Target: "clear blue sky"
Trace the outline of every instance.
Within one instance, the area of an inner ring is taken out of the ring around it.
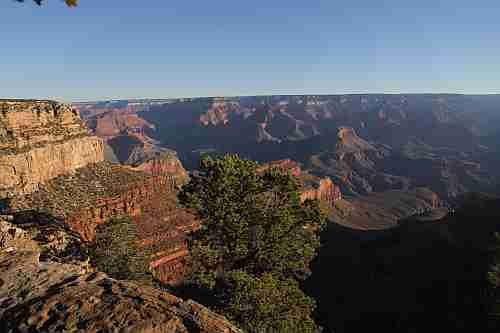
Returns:
[[[68,101],[113,98],[272,94],[387,92],[392,93],[445,92],[464,93],[500,93],[500,1],[426,0],[413,1],[261,0],[197,0],[81,0],[78,9],[68,9],[60,0],[48,0],[42,8],[29,1],[23,4],[8,0],[0,0],[0,98],[54,98]]]

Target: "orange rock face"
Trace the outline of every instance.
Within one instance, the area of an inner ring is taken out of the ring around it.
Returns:
[[[153,248],[154,252],[149,266],[155,271],[155,276],[164,283],[173,284],[179,283],[183,279],[188,253],[186,239],[186,235],[199,228],[199,224],[191,214],[176,205],[176,192],[179,185],[178,178],[171,175],[150,175],[137,171],[130,171],[130,168],[117,165],[105,166],[97,165],[91,168],[98,169],[100,173],[106,173],[111,178],[98,184],[103,189],[95,190],[93,186],[88,186],[83,170],[73,176],[61,177],[44,185],[39,191],[27,196],[16,198],[10,202],[10,212],[14,214],[31,210],[45,212],[58,219],[80,235],[82,241],[91,242],[95,240],[97,225],[105,223],[110,219],[130,216],[137,225],[141,246]],[[130,178],[130,183],[122,186],[118,189],[114,189],[109,185],[119,180]],[[85,191],[89,198],[77,203],[78,207],[71,209],[67,207],[81,196]],[[99,172],[88,172],[92,177]],[[34,214],[32,219],[36,219],[38,215]]]
[[[301,187],[301,200],[304,201],[308,199],[324,201],[330,204],[342,198],[340,187],[334,183],[330,178],[321,178],[302,171],[300,167],[296,162],[289,159],[285,159],[283,160],[273,161],[260,166],[257,171],[262,173],[272,168],[276,168],[285,172],[288,172],[297,178]]]
[[[139,134],[143,132],[145,128],[154,128],[154,126],[143,119],[136,114],[137,110],[131,107],[124,109],[107,109],[101,113],[89,118],[87,121],[87,125],[91,128],[96,135],[106,140],[126,132],[137,133]]]
[[[175,183],[169,176],[158,176],[149,178],[141,184],[131,185],[128,190],[113,197],[104,197],[100,198],[90,207],[86,207],[77,211],[66,218],[65,222],[81,235],[82,239],[86,241],[93,241],[95,238],[95,230],[98,225],[104,223],[111,218],[123,216],[137,217],[141,215],[143,205],[155,197],[166,194],[175,189]]]
[[[327,202],[331,204],[336,201],[342,199],[341,190],[340,192],[340,187],[336,185],[332,182],[330,178],[324,178],[319,180],[319,184],[318,188],[308,189],[304,189],[301,193],[301,200],[304,201],[308,199],[315,199]]]
[[[0,199],[7,197],[32,193],[37,190],[39,185],[61,175],[66,174],[92,163],[100,162],[104,159],[103,144],[102,140],[91,135],[80,119],[78,112],[67,105],[49,101],[0,101]]]

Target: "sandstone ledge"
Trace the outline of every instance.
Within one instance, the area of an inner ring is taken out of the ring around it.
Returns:
[[[39,261],[39,253],[19,251],[12,249],[0,252],[0,331],[5,332],[178,332],[190,332],[237,333],[241,332],[223,317],[212,312],[205,307],[191,300],[186,301],[167,293],[151,287],[138,285],[132,282],[114,280],[99,272],[90,272],[78,265]]]

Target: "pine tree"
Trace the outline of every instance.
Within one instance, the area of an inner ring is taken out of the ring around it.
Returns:
[[[202,222],[202,227],[194,236],[190,244],[192,266],[189,282],[214,298],[213,306],[235,321],[241,327],[249,332],[313,332],[318,329],[311,317],[315,301],[300,291],[299,282],[310,274],[308,267],[319,246],[319,231],[326,220],[316,201],[301,203],[298,184],[293,176],[275,169],[268,170],[263,174],[257,173],[257,163],[234,155],[228,155],[220,159],[206,157],[201,160],[199,174],[192,177],[189,183],[184,186],[179,196],[180,203],[194,212]]]
[[[147,282],[151,282],[151,275],[149,271],[149,262],[146,251],[138,248],[138,241],[136,225],[130,218],[112,219],[103,224],[97,226],[96,231],[96,239],[89,252],[92,263],[99,271],[103,271],[113,278],[125,280],[133,280]]]

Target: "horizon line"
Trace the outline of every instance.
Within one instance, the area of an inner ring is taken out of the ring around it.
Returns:
[[[279,94],[262,94],[248,95],[244,94],[240,95],[204,95],[188,96],[166,97],[133,97],[113,98],[79,99],[73,100],[69,103],[89,103],[107,101],[120,101],[143,100],[172,100],[181,99],[224,98],[260,97],[280,96],[284,97],[303,96],[342,96],[385,95],[390,96],[405,95],[409,96],[414,95],[432,95],[455,96],[500,96],[500,92],[496,93],[452,93],[448,92],[444,93],[429,93],[425,92],[421,93],[377,93],[371,92],[369,93],[329,93],[309,94],[305,93],[301,94],[293,94],[289,93]],[[29,98],[23,99],[16,99],[19,100],[35,100]],[[34,99],[37,100],[52,100],[50,99]],[[14,98],[10,100],[15,100],[16,98]],[[1,100],[5,98],[0,98]]]

